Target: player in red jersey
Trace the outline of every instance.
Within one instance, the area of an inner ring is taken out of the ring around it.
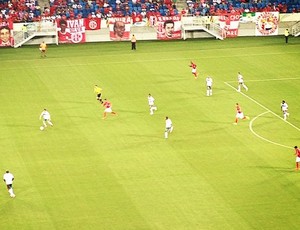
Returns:
[[[103,103],[102,101],[102,105],[103,105],[105,109],[103,115],[103,119],[106,119],[107,113],[112,113],[110,114],[116,115],[116,112],[112,111],[112,106],[111,101],[110,103],[107,99],[104,99]]]
[[[188,66],[192,68],[192,74],[193,74],[195,79],[197,79],[198,78],[197,65],[191,61],[191,64]]]
[[[233,124],[237,125],[239,119],[244,119],[242,120],[249,119],[249,117],[244,115],[244,113],[242,111],[241,107],[237,102],[236,104],[236,115],[235,122]]]
[[[295,149],[296,161],[296,170],[299,170],[300,154],[300,149],[296,146],[293,148]]]

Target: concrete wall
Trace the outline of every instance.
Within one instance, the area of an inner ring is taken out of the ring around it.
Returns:
[[[96,31],[86,31],[86,42],[104,42],[111,41],[109,35],[109,30],[107,26],[106,21],[102,20],[101,29]],[[157,38],[156,32],[155,28],[151,27],[135,27],[131,26],[131,34],[135,34],[137,40],[156,40]],[[290,14],[285,15],[281,15],[280,18],[279,28],[278,35],[283,35],[286,28],[290,28],[300,19],[300,14]],[[255,23],[239,23],[239,27],[238,36],[255,36]],[[23,45],[37,45],[44,41],[48,44],[56,44],[55,36],[50,37],[36,37]],[[186,39],[205,38],[210,38],[215,39],[215,37],[209,34],[204,31],[194,31],[186,34]],[[14,28],[19,28],[19,25],[15,26],[14,24]]]

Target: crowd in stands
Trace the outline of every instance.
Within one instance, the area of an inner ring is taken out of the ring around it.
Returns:
[[[193,0],[187,0],[189,14],[196,15],[207,16],[205,15],[214,16],[222,14],[229,12],[249,13],[250,12],[270,12],[291,13],[300,13],[300,0],[215,0],[209,1],[200,0],[200,2]]]
[[[37,0],[0,0],[0,22],[6,20],[11,19],[15,22],[32,22],[41,20],[41,18],[57,18],[64,17],[69,19],[80,18],[102,18],[131,16],[143,18],[153,16],[195,15],[198,16],[214,16],[229,12],[264,12],[277,11],[281,13],[296,13],[300,12],[300,0],[186,0],[187,8],[178,10],[176,6],[176,0],[49,0],[50,8],[41,9]]]
[[[39,21],[40,19],[41,14],[41,10],[37,0],[0,0],[0,22],[5,21],[9,19],[13,21],[14,22],[26,22]]]

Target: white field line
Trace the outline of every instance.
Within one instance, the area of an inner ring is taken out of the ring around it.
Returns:
[[[249,124],[249,127],[252,133],[259,138],[263,140],[272,144],[280,146],[286,148],[293,149],[293,147],[280,144],[276,142],[274,142],[263,137],[257,134],[253,129],[253,122],[258,118],[268,113],[270,113],[270,111],[265,111],[267,112],[264,112],[260,114],[251,120]]]
[[[291,123],[287,121],[286,121],[281,117],[274,112],[269,109],[249,96],[241,92],[238,92],[250,100],[266,110],[267,111],[274,115],[276,117],[280,119],[294,128],[299,131],[300,131],[300,128],[299,128]],[[237,91],[237,89],[228,83],[226,82],[224,82],[226,85]]]
[[[292,147],[280,144],[269,140],[259,135],[255,132],[254,131],[252,127],[253,126],[253,122],[258,118],[263,115],[267,113],[271,113],[272,114],[276,117],[280,119],[286,123],[290,125],[297,130],[300,131],[300,129],[296,126],[287,121],[286,121],[281,117],[266,107],[255,100],[249,96],[241,92],[240,92],[241,94],[258,105],[266,110],[267,111],[257,116],[250,121],[249,126],[250,131],[256,136],[261,139],[269,143],[273,143],[272,144],[287,148],[292,149]],[[227,85],[237,91],[236,88],[226,82],[223,82]]]
[[[272,81],[278,81],[293,80],[300,80],[300,78],[281,78],[277,79],[261,79],[247,80],[247,82],[263,82],[267,81],[265,82]],[[236,80],[234,81],[227,81],[227,83],[236,82]],[[226,85],[226,82],[225,83]]]

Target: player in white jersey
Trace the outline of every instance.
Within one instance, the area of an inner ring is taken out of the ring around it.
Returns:
[[[49,125],[53,126],[53,122],[52,124],[51,119],[50,113],[46,110],[48,109],[44,109],[41,114],[39,118],[41,121],[41,117],[43,120],[43,124],[46,129],[47,126],[46,121]]]
[[[172,132],[174,127],[173,126],[171,119],[167,116],[165,120],[165,125],[166,123],[165,130],[165,136],[166,140],[168,138],[168,134]]]
[[[241,92],[241,87],[242,87],[247,91],[248,91],[248,87],[245,85],[243,77],[239,71],[238,73],[238,77],[237,75],[238,83],[238,87],[237,91],[240,92]]]
[[[212,88],[213,80],[209,75],[206,79],[206,83],[207,91],[206,92],[207,96],[212,96]]]
[[[148,98],[148,102],[150,111],[150,115],[152,115],[155,113],[153,111],[155,110],[156,112],[157,108],[154,103],[155,100],[153,96],[149,93]]]
[[[10,195],[10,197],[14,198],[15,196],[14,191],[13,193],[13,188],[12,186],[14,178],[13,174],[12,174],[7,170],[3,176],[3,179],[7,187],[8,191]]]
[[[283,113],[283,119],[286,120],[289,115],[288,110],[288,105],[285,101],[284,99],[281,104],[281,110]]]

